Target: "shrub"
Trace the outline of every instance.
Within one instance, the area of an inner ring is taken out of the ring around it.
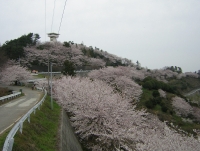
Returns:
[[[168,109],[164,104],[161,108],[163,112],[167,112]]]
[[[159,97],[160,95],[161,94],[157,91],[159,90],[154,90],[152,94],[154,97]]]
[[[152,101],[149,100],[145,102],[145,106],[150,109],[153,109],[155,105],[154,105]]]
[[[161,81],[157,81],[157,80],[150,77],[148,77],[144,79],[143,82],[142,86],[145,88],[149,89],[150,90],[154,89],[156,90],[161,89],[168,92],[175,93],[175,88],[171,86],[170,85],[165,83]]]
[[[150,100],[152,101],[154,105],[160,104],[162,100],[160,97],[157,97]]]

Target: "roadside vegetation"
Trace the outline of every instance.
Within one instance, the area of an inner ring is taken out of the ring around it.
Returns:
[[[197,104],[199,107],[200,105],[200,92],[197,92],[187,97],[190,101],[191,102]]]
[[[52,111],[51,109],[50,102],[50,98],[48,95],[47,98],[43,104],[40,110],[36,110],[36,114],[32,113],[30,119],[30,123],[26,120],[23,125],[23,130],[22,134],[18,131],[14,137],[15,139],[13,147],[13,151],[43,151],[53,151],[57,150],[58,146],[58,141],[57,143],[58,138],[59,120],[61,108],[56,102],[52,102],[54,107]],[[7,131],[1,135],[0,136],[0,148],[3,148],[3,145],[6,137],[9,131]]]
[[[47,77],[46,78],[49,76],[46,74],[39,74],[37,75],[33,75],[34,78],[39,79]]]
[[[0,87],[0,97],[2,97],[7,95],[14,94],[11,92],[13,91],[7,88],[4,88]],[[11,98],[9,99],[4,101],[0,101],[0,106],[9,102],[13,100],[13,98]],[[23,92],[22,94],[16,97],[15,98],[15,99],[20,97],[25,95],[24,94]]]
[[[184,94],[198,88],[200,88],[200,78],[186,77],[184,77],[180,79],[171,79],[169,80],[169,84],[181,93]]]
[[[0,87],[0,97],[8,95],[13,93],[12,92],[12,91],[7,88]]]
[[[178,116],[175,111],[173,105],[173,97],[178,96],[185,99],[192,107],[195,107],[200,109],[198,103],[200,103],[196,100],[200,99],[200,95],[194,95],[190,97],[190,101],[179,92],[188,92],[200,86],[200,79],[193,78],[189,77],[181,79],[170,79],[170,83],[165,83],[149,77],[148,77],[143,80],[143,81],[139,82],[143,87],[143,93],[140,100],[137,104],[137,109],[146,108],[148,112],[153,113],[153,114],[158,116],[158,117],[162,122],[167,121],[168,126],[171,126],[171,123],[173,123],[173,126],[176,130],[181,129],[191,134],[196,135],[196,133],[192,130],[196,129],[200,129],[200,121],[193,116],[192,114],[188,114],[187,116]],[[165,90],[166,96],[162,97],[158,91],[160,89]],[[183,90],[183,88],[184,84],[185,86]],[[192,101],[195,100],[197,101]]]

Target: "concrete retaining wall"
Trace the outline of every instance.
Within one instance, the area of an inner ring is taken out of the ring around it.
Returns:
[[[82,151],[81,145],[80,144],[77,138],[74,133],[73,128],[72,128],[68,117],[65,111],[63,110],[65,109],[62,109],[61,126],[61,138],[60,151]]]

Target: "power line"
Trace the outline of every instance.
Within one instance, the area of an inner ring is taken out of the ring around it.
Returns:
[[[53,24],[54,16],[55,8],[55,4],[56,0],[54,0],[54,6],[52,19],[51,30],[52,33]]]
[[[46,41],[46,0],[45,1],[45,43]]]
[[[64,13],[66,5],[67,0],[65,2],[65,3],[62,15],[60,24],[59,28],[58,33],[59,34],[61,26]]]

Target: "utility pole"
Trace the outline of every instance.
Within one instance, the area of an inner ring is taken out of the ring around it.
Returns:
[[[52,93],[52,62],[50,63],[51,69],[51,108],[53,111],[53,106]]]
[[[48,54],[48,90],[47,90],[49,94],[50,92],[49,86],[50,88],[49,81],[49,76],[50,78],[49,71],[49,51]]]

